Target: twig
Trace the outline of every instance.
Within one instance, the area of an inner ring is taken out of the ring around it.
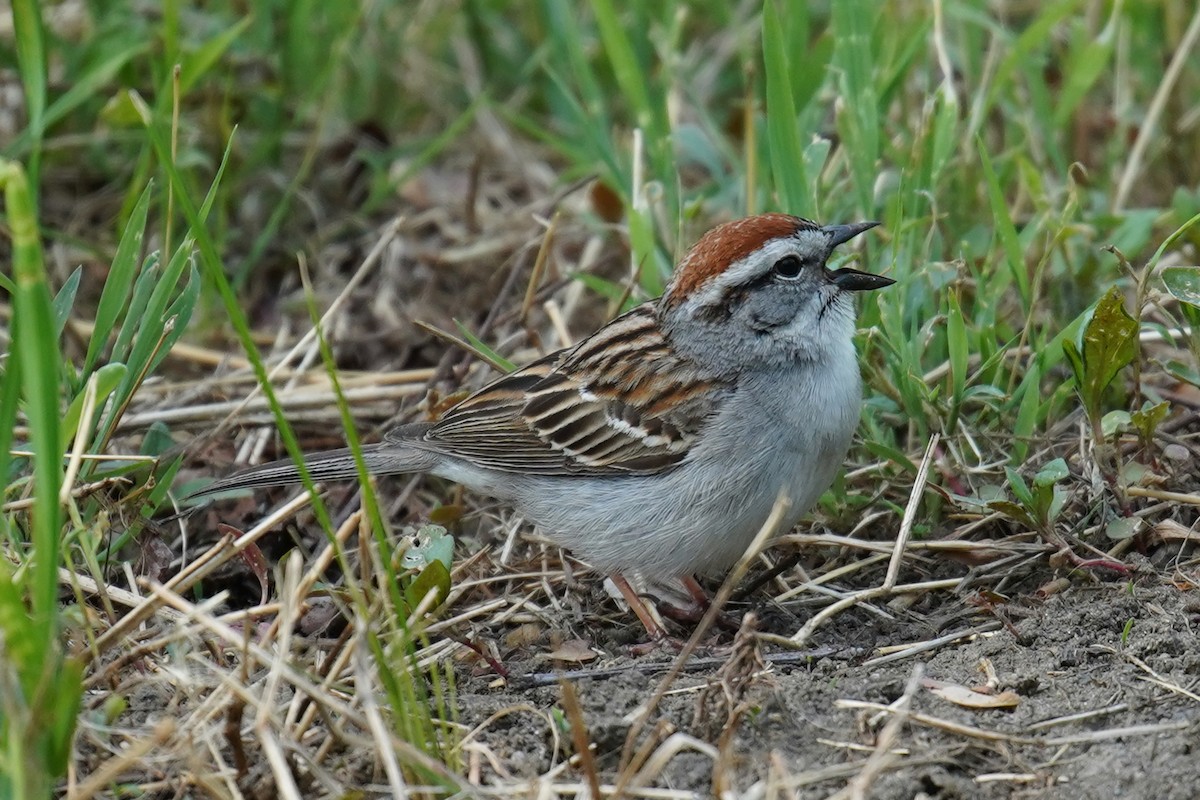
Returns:
[[[898,576],[906,545],[911,536],[916,514],[928,477],[929,469],[932,463],[933,455],[940,440],[940,434],[934,433],[929,440],[906,506],[898,535],[883,585],[884,588],[890,589],[895,586]]]

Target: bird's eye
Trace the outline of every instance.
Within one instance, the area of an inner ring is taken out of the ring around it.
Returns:
[[[796,255],[789,255],[781,258],[774,263],[773,270],[776,275],[783,278],[793,279],[799,276],[803,265],[801,260]]]

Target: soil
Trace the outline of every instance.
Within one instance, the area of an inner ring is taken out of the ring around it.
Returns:
[[[887,716],[837,705],[843,699],[889,704],[902,697],[918,662],[926,679],[976,688],[987,683],[979,665],[989,662],[997,680],[992,692],[1013,691],[1020,700],[1014,709],[972,710],[954,705],[921,686],[911,696],[910,711],[928,718],[909,719],[891,745],[893,753],[864,796],[883,798],[990,798],[1045,797],[1096,798],[1195,798],[1200,792],[1200,596],[1148,573],[1146,578],[1074,587],[1040,601],[1015,601],[1004,611],[1008,624],[917,656],[881,664],[866,663],[884,647],[932,638],[927,615],[889,622],[855,608],[815,635],[810,657],[762,668],[742,686],[744,709],[731,732],[727,704],[709,701],[701,713],[698,699],[723,676],[718,666],[680,676],[651,719],[710,744],[733,733],[721,761],[687,747],[647,776],[647,785],[711,795],[716,775],[739,794],[758,782],[759,797],[772,782],[799,797],[825,797],[857,776],[871,756]],[[588,644],[606,655],[571,672],[602,781],[616,782],[629,725],[627,717],[647,702],[674,657],[669,648],[641,657],[630,657],[628,644],[614,644],[611,630],[594,628]],[[493,675],[464,679],[458,690],[464,723],[473,727],[505,709],[526,708],[484,725],[477,740],[491,750],[509,776],[492,772],[493,781],[544,775],[558,759],[550,711],[563,706],[560,686],[521,689],[519,678],[498,689]],[[514,650],[503,661],[513,676],[548,670],[546,664]],[[695,657],[727,658],[731,649],[727,636]],[[961,611],[962,600],[942,594],[943,611]],[[757,654],[768,659],[788,651],[762,645]],[[659,664],[663,670],[648,675],[648,664]],[[607,670],[603,677],[578,677]]]

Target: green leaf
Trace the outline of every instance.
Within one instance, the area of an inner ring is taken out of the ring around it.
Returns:
[[[1082,379],[1077,388],[1090,417],[1094,420],[1099,419],[1103,393],[1122,369],[1131,363],[1137,354],[1138,322],[1126,311],[1121,291],[1113,286],[1099,302],[1091,318],[1083,329],[1079,350],[1081,354]]]
[[[1165,287],[1170,294],[1178,300],[1196,307],[1200,307],[1200,266],[1174,266],[1161,269],[1161,276]]]
[[[1061,485],[1054,485],[1052,488],[1052,495],[1051,500],[1045,514],[1045,521],[1048,524],[1056,520],[1061,513],[1069,496],[1069,493],[1066,487]]]
[[[1105,414],[1101,420],[1101,430],[1106,437],[1110,437],[1128,427],[1131,422],[1131,417],[1130,413],[1123,410],[1115,410]]]
[[[1170,402],[1164,401],[1153,405],[1148,400],[1142,408],[1130,414],[1130,421],[1138,431],[1143,441],[1149,442],[1160,424],[1164,421],[1170,412]]]
[[[1070,477],[1070,471],[1067,464],[1063,458],[1057,458],[1044,465],[1034,477],[1034,485],[1040,487],[1048,486]]]
[[[139,127],[141,123],[141,117],[137,108],[133,101],[131,91],[127,88],[121,88],[112,96],[106,102],[99,112],[99,118],[107,126],[111,128],[124,129]]]
[[[1170,360],[1164,364],[1165,369],[1173,377],[1197,387],[1200,387],[1200,373],[1191,366],[1175,360]]]
[[[1029,441],[1037,425],[1039,408],[1041,368],[1036,361],[1030,367],[1018,390],[1019,398],[1017,415],[1013,430],[1012,464],[1019,464],[1023,462],[1029,448]]]
[[[149,364],[146,374],[152,374],[174,345],[183,335],[187,329],[193,311],[200,295],[202,280],[198,269],[194,262],[190,264],[189,280],[165,312],[165,318],[169,325],[164,331],[161,344]]]
[[[425,524],[413,534],[402,559],[402,566],[406,569],[423,569],[435,561],[441,562],[448,570],[452,564],[454,539],[443,526],[434,524]]]
[[[451,583],[449,569],[440,561],[433,561],[415,577],[405,589],[406,598],[410,607],[415,608],[431,591],[436,589],[437,596],[431,608],[435,608],[446,600],[449,594]]]
[[[919,470],[916,464],[901,450],[878,441],[866,440],[863,445],[874,455],[890,461],[912,475],[916,475]]]
[[[960,143],[961,135],[958,129],[960,110],[956,94],[948,89],[947,83],[943,83],[938,89],[935,95],[935,111],[933,117],[933,137],[932,150],[930,158],[931,178],[935,181]]]
[[[1010,467],[1006,467],[1005,472],[1009,486],[1017,500],[1021,505],[1027,508],[1032,508],[1034,505],[1034,498],[1029,488],[1024,480],[1016,470]]]
[[[146,431],[142,438],[141,444],[139,448],[139,455],[160,456],[168,453],[176,447],[167,425],[160,421],[154,421]]]
[[[992,510],[998,512],[1023,525],[1031,529],[1036,529],[1038,526],[1032,515],[1021,505],[1007,501],[992,501],[987,503],[987,507]]]
[[[1065,339],[1062,343],[1062,347],[1063,353],[1071,368],[1075,382],[1077,387],[1083,387],[1085,380],[1085,369],[1082,355],[1077,345],[1073,340]]]
[[[45,35],[41,15],[42,4],[34,0],[13,0],[10,5],[18,73],[24,89],[23,98],[31,140],[31,154],[27,161],[27,171],[30,179],[28,188],[33,200],[32,205],[37,206],[37,190],[40,185],[40,151],[47,124],[45,117],[47,100],[47,58],[45,44]]]
[[[1142,520],[1137,517],[1119,517],[1110,521],[1105,527],[1105,534],[1109,539],[1118,540],[1130,538],[1138,533],[1142,524]]]

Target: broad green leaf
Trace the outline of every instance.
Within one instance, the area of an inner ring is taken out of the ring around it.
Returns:
[[[1121,292],[1114,286],[1098,303],[1092,316],[1083,330],[1079,349],[1082,355],[1082,381],[1077,387],[1092,420],[1099,417],[1103,393],[1122,369],[1131,363],[1137,354],[1138,323],[1126,310]]]
[[[152,456],[160,456],[166,454],[176,447],[176,445],[168,427],[159,420],[150,425],[143,436],[138,454]]]
[[[1148,400],[1141,409],[1133,412],[1130,416],[1130,421],[1137,429],[1143,440],[1149,442],[1160,424],[1166,419],[1170,412],[1171,406],[1167,400],[1153,405]]]
[[[140,127],[142,123],[140,114],[132,99],[131,91],[127,88],[121,88],[104,104],[99,113],[100,120],[110,128],[125,129]]]
[[[1131,422],[1131,417],[1130,413],[1120,409],[1106,413],[1101,419],[1101,430],[1106,437],[1110,437],[1119,432],[1127,428]]]
[[[844,141],[843,152],[848,159],[858,202],[864,213],[871,213],[874,205],[873,190],[877,175],[881,130],[880,109],[875,77],[876,48],[871,33],[877,19],[878,4],[873,0],[840,0],[831,4],[830,24],[835,40],[834,60],[841,96],[847,100],[838,110],[835,121]]]
[[[401,564],[404,569],[422,569],[436,561],[441,562],[447,569],[452,565],[454,540],[442,525],[427,524],[420,527],[415,534],[411,534],[409,545],[404,553]]]
[[[1056,458],[1044,465],[1035,476],[1034,481],[1035,486],[1042,487],[1049,486],[1067,478],[1070,476],[1070,471],[1064,459],[1060,458]]]
[[[1109,522],[1105,527],[1105,535],[1109,538],[1115,540],[1120,540],[1130,538],[1138,533],[1142,523],[1141,519],[1137,517],[1118,517]]]
[[[174,484],[175,478],[183,463],[184,455],[180,454],[172,461],[164,465],[160,462],[154,472],[154,485],[147,502],[142,509],[143,516],[150,517],[162,506]]]
[[[433,590],[437,589],[437,596],[431,608],[435,608],[447,599],[451,585],[449,569],[440,561],[431,561],[405,588],[405,595],[410,607],[415,608]]]
[[[1189,365],[1175,360],[1172,360],[1163,365],[1170,375],[1175,378],[1195,386],[1200,387],[1200,372]]]
[[[1050,489],[1051,493],[1051,500],[1045,514],[1045,520],[1048,524],[1057,519],[1065,505],[1069,495],[1067,488],[1062,485],[1056,484]]]
[[[1024,480],[1016,470],[1010,467],[1006,467],[1005,472],[1008,483],[1011,490],[1019,503],[1026,508],[1031,508],[1035,505],[1032,493]]]
[[[1200,307],[1200,266],[1174,266],[1161,269],[1161,276],[1167,291],[1178,300],[1196,307]]]

